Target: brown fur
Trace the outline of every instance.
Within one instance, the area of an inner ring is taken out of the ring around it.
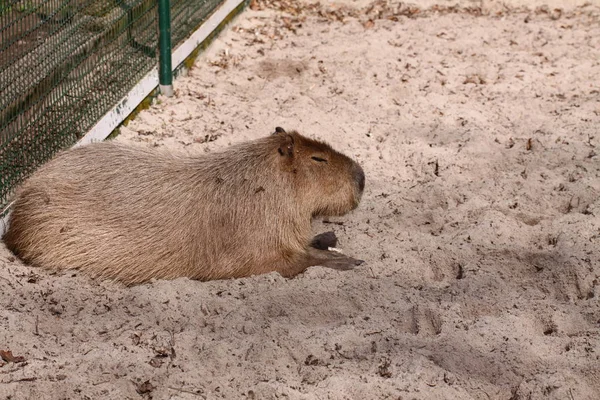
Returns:
[[[26,262],[52,270],[78,269],[93,277],[118,280],[126,284],[137,284],[153,279],[170,279],[181,277],[204,280],[240,277],[277,271],[284,276],[293,276],[311,265],[323,265],[333,258],[331,266],[345,268],[348,260],[310,248],[311,236],[311,218],[318,216],[343,215],[358,206],[363,191],[364,175],[359,165],[326,144],[277,127],[277,132],[267,137],[233,146],[223,151],[194,157],[109,142],[97,143],[63,152],[36,171],[18,190],[4,241],[12,251]]]

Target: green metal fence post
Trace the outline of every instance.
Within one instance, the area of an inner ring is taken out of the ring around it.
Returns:
[[[171,53],[171,27],[170,4],[170,0],[158,0],[158,14],[159,36],[159,84],[160,92],[170,98],[173,94],[173,79]]]

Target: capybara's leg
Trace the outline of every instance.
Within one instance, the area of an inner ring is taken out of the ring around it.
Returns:
[[[310,247],[309,248],[306,253],[294,263],[285,270],[280,272],[284,277],[292,277],[304,271],[309,267],[314,266],[321,266],[339,270],[350,270],[364,263],[364,261],[352,258],[336,252],[318,249]]]
[[[337,237],[333,231],[329,231],[315,236],[311,242],[310,246],[316,249],[327,250],[331,247],[336,247],[337,243]]]
[[[311,248],[308,252],[310,259],[311,266],[318,265],[340,270],[350,270],[364,263],[363,260],[356,259],[334,251],[322,250]]]

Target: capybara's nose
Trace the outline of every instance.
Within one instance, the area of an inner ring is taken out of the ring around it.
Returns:
[[[363,192],[365,184],[365,175],[363,169],[358,165],[356,165],[354,169],[353,176],[354,179],[358,186],[361,193]]]

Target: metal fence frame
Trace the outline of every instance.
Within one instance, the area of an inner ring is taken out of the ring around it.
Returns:
[[[105,139],[126,120],[137,114],[140,110],[139,106],[160,93],[162,88],[166,86],[168,91],[173,89],[167,87],[172,84],[173,78],[185,65],[193,61],[198,55],[197,50],[211,42],[218,33],[237,15],[247,6],[250,0],[225,0],[221,6],[205,21],[199,29],[192,34],[189,38],[170,53],[171,57],[168,57],[169,53],[165,51],[165,56],[170,59],[165,62],[163,67],[164,81],[160,80],[159,66],[150,71],[134,88],[81,139],[73,146],[76,147]],[[173,65],[170,69],[167,64]]]

